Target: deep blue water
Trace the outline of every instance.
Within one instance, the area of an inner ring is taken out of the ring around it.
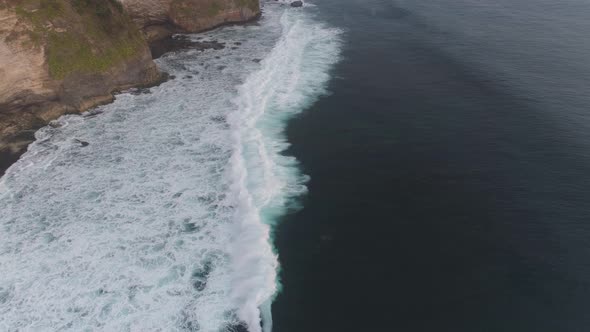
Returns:
[[[321,19],[345,30],[343,58],[332,73],[331,93],[289,124],[288,136],[292,146],[288,153],[300,160],[304,174],[310,175],[309,194],[302,199],[303,209],[285,217],[278,230],[276,245],[281,258],[283,290],[273,305],[274,331],[404,331],[483,331],[550,332],[588,331],[590,327],[590,37],[590,2],[579,0],[448,0],[444,1],[316,0]]]

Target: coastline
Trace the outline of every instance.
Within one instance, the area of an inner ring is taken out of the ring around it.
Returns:
[[[37,139],[2,181],[7,187],[0,201],[6,211],[2,223],[7,223],[7,218],[30,221],[19,225],[37,224],[37,220],[20,213],[47,216],[45,234],[52,234],[51,240],[36,248],[31,259],[22,259],[20,255],[6,255],[8,269],[16,272],[2,285],[9,285],[7,311],[0,321],[10,327],[29,317],[49,328],[61,326],[61,318],[72,321],[73,330],[95,325],[97,316],[105,329],[118,330],[130,325],[142,330],[164,325],[180,330],[197,326],[204,330],[269,331],[271,327],[270,304],[277,287],[276,270],[277,259],[272,249],[269,227],[288,199],[304,189],[296,169],[296,163],[276,150],[283,138],[279,131],[291,116],[301,111],[309,99],[305,91],[318,92],[315,82],[326,77],[307,70],[306,64],[324,58],[319,50],[309,54],[325,35],[307,21],[305,13],[275,6],[268,9],[260,23],[246,27],[236,26],[199,35],[176,36],[170,41],[195,47],[227,45],[223,49],[202,51],[194,48],[170,53],[157,60],[159,67],[170,74],[172,79],[158,87],[148,90],[135,89],[117,96],[115,102],[84,114],[65,116],[36,132]],[[35,301],[32,306],[19,306],[35,287],[13,292],[10,284],[21,275],[41,286],[37,295],[50,301]],[[7,227],[3,228],[11,242],[5,245],[36,242],[21,233],[12,235]],[[120,315],[118,310],[103,313],[107,302],[118,308],[140,307],[138,314]],[[84,299],[82,316],[68,309],[81,295]],[[262,200],[249,205],[249,197],[257,199],[261,193],[270,194],[272,207]],[[51,273],[39,271],[40,261],[59,261],[63,264],[50,264]],[[263,146],[265,150],[248,157],[240,152]],[[65,298],[49,295],[57,289],[69,289]],[[136,284],[146,285],[142,295],[134,297]],[[274,175],[260,183],[260,172]],[[159,247],[158,253],[144,248],[146,244]],[[47,288],[46,276],[58,275]],[[34,194],[26,194],[29,183],[34,184]],[[293,72],[309,73],[304,77],[292,77]],[[175,262],[159,259],[173,255]],[[79,250],[78,243],[93,243]],[[259,95],[270,103],[257,103]],[[180,273],[170,279],[170,269]],[[115,252],[112,258],[105,257],[106,252]],[[249,188],[247,183],[256,183],[257,188]],[[172,245],[160,247],[161,240]],[[70,259],[72,253],[83,260]],[[81,284],[70,280],[85,280]],[[161,237],[171,231],[169,238]],[[173,224],[161,221],[174,220]]]
[[[106,95],[100,96],[95,96],[82,101],[80,109],[68,109],[63,112],[59,112],[58,115],[43,121],[36,117],[34,121],[30,121],[30,125],[23,128],[13,135],[8,135],[4,137],[0,137],[0,178],[2,178],[8,169],[28,150],[28,146],[35,141],[35,132],[61,116],[71,114],[80,114],[96,107],[112,103],[115,99],[116,95],[124,92],[130,89],[143,89],[155,87],[169,80],[175,78],[157,68],[159,74],[155,79],[148,83],[142,82],[135,84],[129,84],[116,87]],[[200,34],[228,26],[251,24],[259,20],[262,14],[260,12],[252,17],[242,21],[228,21],[197,32],[191,33],[184,32],[180,30],[172,31],[169,34],[148,42],[148,46],[153,60],[157,59],[168,53],[191,48],[202,50],[224,48],[226,45],[215,42],[193,42],[183,37],[175,38],[176,35],[182,36],[184,34]],[[3,115],[9,120],[17,120],[23,116],[22,111]]]
[[[148,84],[143,83],[126,85],[117,87],[107,95],[101,96],[96,96],[83,101],[82,106],[78,109],[68,109],[64,112],[59,112],[59,116],[43,121],[39,121],[40,119],[36,119],[30,123],[31,125],[19,131],[14,135],[0,138],[0,178],[4,176],[5,172],[28,150],[28,146],[35,141],[35,132],[48,125],[61,116],[71,114],[80,114],[96,107],[112,103],[115,99],[116,95],[133,88],[149,88],[160,85],[169,79],[169,75],[164,72],[160,72],[159,78]],[[12,118],[18,119],[23,114],[13,113],[5,117],[9,119]]]

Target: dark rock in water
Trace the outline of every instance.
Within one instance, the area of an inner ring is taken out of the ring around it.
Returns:
[[[85,147],[89,145],[91,143],[89,143],[85,141],[83,141],[79,139],[75,139],[73,140],[81,145],[81,147]]]
[[[193,41],[189,36],[183,35],[176,35],[156,41],[150,44],[150,49],[154,59],[158,58],[169,52],[174,52],[191,49],[195,49],[200,51],[204,51],[209,49],[218,50],[225,48],[225,44],[216,40],[202,40],[202,37],[197,38],[197,41]]]
[[[190,48],[195,44],[186,36],[181,35],[173,37],[172,36],[155,41],[150,44],[150,50],[153,58],[156,59],[162,56],[167,53]]]
[[[98,109],[94,109],[89,111],[84,115],[82,116],[85,118],[92,118],[97,116],[103,113],[104,112]],[[55,124],[49,124],[54,128],[60,128],[62,125],[58,123],[54,122],[51,122]],[[132,94],[134,94],[133,89],[129,91]]]
[[[14,163],[19,159],[20,154],[9,149],[5,149],[7,150],[0,150],[0,177],[2,177],[7,169]],[[35,140],[27,141],[22,149],[23,150],[25,150],[29,143],[30,143]]]
[[[150,94],[151,92],[152,91],[148,88],[134,88],[129,90],[129,93],[133,95]]]
[[[302,7],[303,5],[303,1],[294,1],[290,3],[291,7]]]

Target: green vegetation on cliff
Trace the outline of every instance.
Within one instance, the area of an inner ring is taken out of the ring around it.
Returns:
[[[49,72],[54,79],[62,79],[73,73],[97,73],[104,72],[129,59],[145,48],[146,43],[136,26],[123,12],[121,4],[115,0],[22,0],[15,8],[17,15],[30,25],[30,32],[31,40],[38,46],[45,47]]]

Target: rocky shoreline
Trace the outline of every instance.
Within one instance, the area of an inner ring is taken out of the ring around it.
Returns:
[[[208,48],[223,47],[216,43],[187,44],[186,40],[170,37],[176,33],[201,32],[224,25],[249,22],[258,19],[261,12],[258,0],[119,0],[0,0],[0,73],[4,76],[0,86],[0,175],[26,151],[27,147],[34,139],[35,131],[62,115],[81,112],[99,105],[112,102],[117,92],[134,87],[147,87],[157,85],[169,78],[158,69],[153,60],[166,52],[185,47]]]

